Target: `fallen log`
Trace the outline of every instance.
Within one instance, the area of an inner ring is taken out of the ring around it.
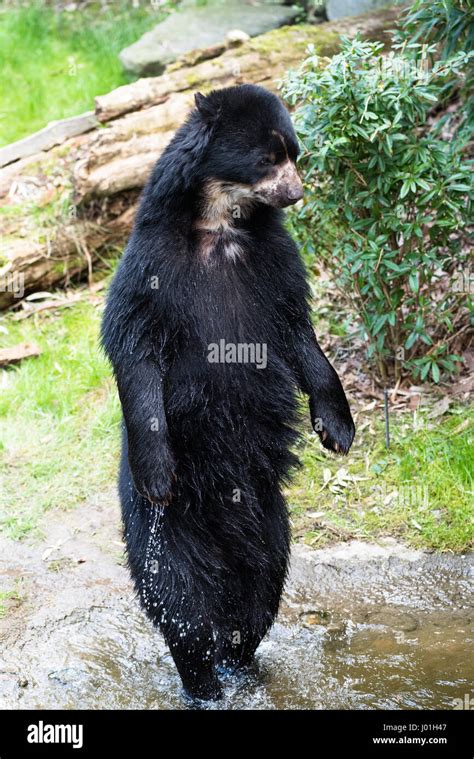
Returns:
[[[105,287],[105,280],[93,284],[86,289],[82,288],[77,288],[72,292],[67,290],[64,297],[57,296],[44,300],[38,304],[34,304],[30,299],[34,298],[36,294],[31,296],[21,302],[22,310],[14,314],[13,321],[22,321],[38,314],[53,310],[58,310],[71,307],[80,302],[86,302],[98,305],[103,303],[103,297],[95,295]],[[48,293],[43,295],[50,295]]]
[[[132,223],[137,197],[153,165],[192,105],[195,92],[245,82],[260,83],[275,91],[277,82],[289,68],[298,66],[310,43],[321,56],[330,56],[339,50],[339,34],[352,35],[359,31],[365,38],[387,41],[388,30],[394,27],[400,8],[391,8],[366,16],[346,19],[330,24],[284,27],[243,42],[238,48],[229,48],[217,57],[209,59],[203,54],[196,65],[189,65],[188,59],[177,63],[162,76],[136,81],[97,98],[95,116],[101,124],[86,133],[63,138],[62,144],[46,149],[47,143],[40,142],[41,152],[13,163],[0,170],[0,201],[4,207],[0,220],[0,310],[13,305],[26,294],[68,282],[85,271],[90,277],[98,262],[115,251],[126,239]]]
[[[136,206],[130,206],[123,214],[102,224],[90,221],[82,221],[48,228],[41,240],[19,239],[8,242],[8,251],[9,259],[0,269],[0,309],[5,309],[19,303],[24,296],[31,292],[50,288],[60,282],[66,284],[74,277],[87,271],[91,277],[93,268],[101,259],[102,251],[109,252],[112,247],[121,245],[131,226]]]
[[[193,91],[186,93],[170,94],[165,102],[135,113],[130,113],[108,124],[106,129],[99,130],[90,145],[86,157],[75,165],[74,177],[75,201],[79,203],[95,198],[110,196],[128,189],[142,188],[154,163],[192,106],[194,97]]]
[[[40,151],[46,151],[55,146],[62,143],[69,138],[91,130],[97,126],[98,122],[94,112],[90,111],[79,115],[58,121],[52,122],[36,133],[0,149],[0,167],[5,166],[18,160],[36,154]]]
[[[22,343],[8,348],[0,349],[0,367],[18,363],[24,359],[39,356],[41,352],[39,348],[36,344],[28,343]]]

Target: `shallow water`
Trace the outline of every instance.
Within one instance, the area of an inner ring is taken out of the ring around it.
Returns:
[[[224,700],[205,708],[224,709],[389,709],[452,708],[455,702],[471,692],[474,675],[472,651],[473,617],[469,604],[472,587],[469,580],[470,560],[457,558],[355,557],[345,555],[341,553],[319,552],[303,552],[296,558],[279,620],[259,648],[255,667],[244,675],[226,679]],[[105,586],[102,600],[81,607],[76,604],[33,621],[3,653],[0,677],[0,702],[3,708],[118,708],[181,709],[190,708],[182,696],[179,679],[165,644],[143,615],[131,593],[111,594]]]

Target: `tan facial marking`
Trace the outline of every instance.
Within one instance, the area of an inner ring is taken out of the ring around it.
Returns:
[[[200,217],[195,224],[195,228],[216,232],[233,228],[234,214],[238,208],[240,218],[244,218],[248,215],[252,200],[248,185],[231,184],[213,179],[206,182],[204,187],[202,209]]]
[[[208,261],[215,250],[219,248],[223,253],[225,257],[235,261],[243,252],[238,240],[245,232],[239,232],[235,227],[235,218],[244,218],[248,216],[254,200],[250,186],[224,182],[214,179],[206,182],[203,192],[201,212],[199,217],[194,224],[194,228],[199,234],[198,248],[199,254],[204,261]]]
[[[257,182],[253,187],[254,193],[257,199],[270,205],[283,206],[288,205],[293,201],[290,197],[298,195],[301,197],[302,187],[301,181],[295,166],[291,160],[287,159],[286,161],[276,166],[270,175]]]

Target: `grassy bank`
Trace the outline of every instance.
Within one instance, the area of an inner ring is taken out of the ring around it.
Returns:
[[[350,455],[345,459],[334,458],[322,451],[314,435],[306,433],[300,448],[300,456],[303,466],[287,493],[296,535],[311,546],[320,547],[334,540],[355,538],[369,540],[388,535],[416,547],[442,550],[463,551],[471,545],[473,536],[474,410],[454,405],[447,416],[433,422],[429,417],[430,409],[411,415],[392,414],[391,447],[385,448],[382,410],[357,414],[358,434]]]
[[[18,324],[2,318],[2,326],[7,326],[8,336],[0,335],[2,345],[34,340],[43,351],[39,359],[25,362],[20,367],[2,372],[2,392],[0,398],[0,473],[2,484],[0,500],[0,522],[11,536],[19,538],[36,528],[44,512],[51,508],[70,508],[84,501],[94,493],[113,484],[116,476],[119,432],[119,405],[108,367],[98,348],[99,314],[94,306],[84,303],[62,312],[60,316],[44,316],[35,324],[32,319]]]
[[[9,84],[1,88],[0,101],[0,145],[15,141],[43,127],[50,121],[72,116],[93,108],[94,97],[130,81],[123,71],[118,55],[121,49],[134,42],[146,31],[164,17],[164,11],[154,10],[150,3],[143,3],[136,9],[129,0],[117,0],[103,8],[99,2],[72,11],[62,10],[58,11],[41,0],[25,5],[9,5],[0,10],[0,66],[3,81]]]
[[[46,510],[74,508],[115,482],[118,459],[120,410],[109,369],[97,345],[101,308],[86,302],[73,307],[14,323],[11,314],[0,318],[0,345],[5,346],[25,341],[36,341],[42,350],[41,356],[0,372],[0,458],[1,474],[0,525],[10,537],[19,539],[36,531]],[[385,449],[381,408],[368,409],[366,405],[355,406],[358,434],[350,456],[344,459],[325,453],[313,433],[305,431],[298,451],[303,464],[287,493],[296,538],[315,546],[353,537],[371,540],[390,535],[415,546],[456,551],[468,549],[472,534],[472,493],[474,412],[453,403],[444,416],[431,420],[429,407],[424,412],[392,413],[392,444],[389,452]]]

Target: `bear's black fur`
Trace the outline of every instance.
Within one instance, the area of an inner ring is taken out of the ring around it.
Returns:
[[[295,440],[296,388],[308,393],[312,422],[326,448],[346,453],[352,442],[355,428],[339,378],[319,347],[310,322],[305,271],[295,246],[284,227],[280,208],[298,200],[303,192],[293,164],[299,150],[288,113],[276,96],[257,86],[243,85],[196,96],[196,107],[159,159],[143,194],[133,232],[112,284],[103,321],[103,344],[113,366],[123,410],[124,424],[120,490],[130,570],[143,605],[167,641],[187,693],[203,699],[220,697],[219,666],[239,667],[250,662],[259,643],[276,616],[287,569],[290,537],[287,512],[280,488],[295,460],[289,449]]]

